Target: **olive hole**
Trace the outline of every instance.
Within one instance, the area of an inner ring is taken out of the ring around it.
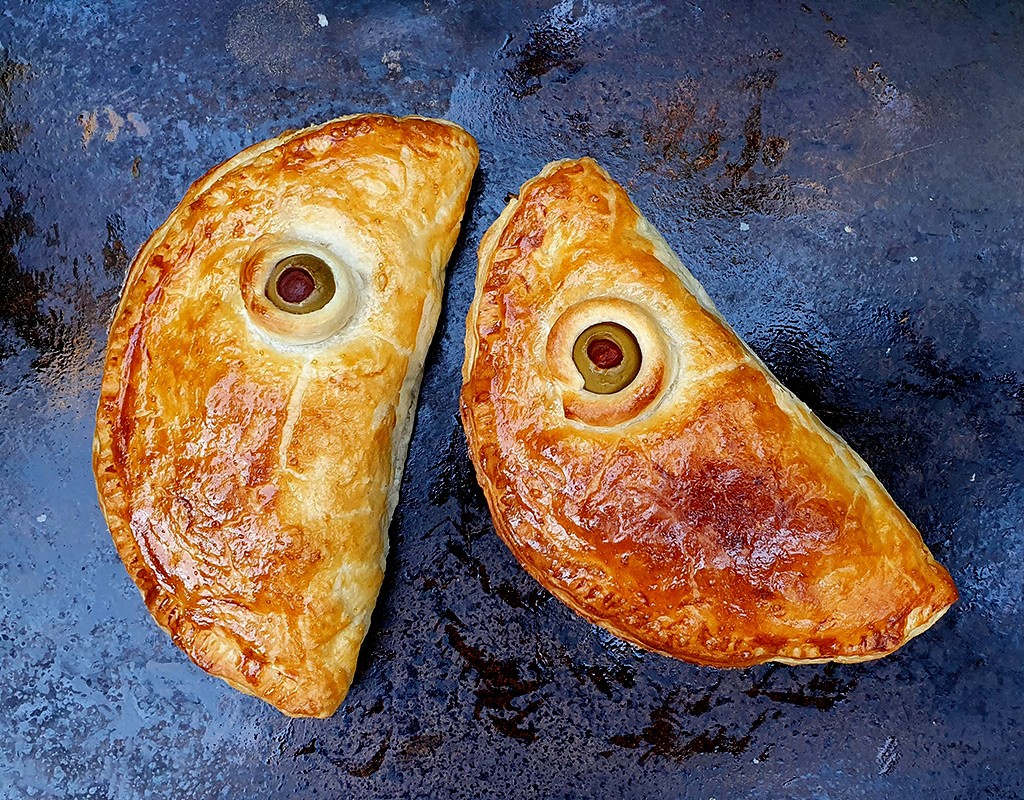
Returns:
[[[276,264],[268,277],[265,293],[267,297],[277,308],[288,313],[305,314],[319,310],[328,304],[336,292],[334,276],[329,266],[322,259],[310,254],[296,254],[283,259]]]
[[[635,380],[642,363],[642,354],[635,336],[627,328],[612,322],[602,322],[589,327],[577,339],[573,348],[573,360],[584,381],[584,389],[599,394],[612,394],[622,390]]]

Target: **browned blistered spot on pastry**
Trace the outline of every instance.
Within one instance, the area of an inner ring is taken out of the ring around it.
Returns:
[[[527,257],[540,246],[544,237],[544,231],[541,229],[526,233],[516,239],[515,244],[521,257]]]
[[[596,476],[581,475],[575,482],[590,485],[589,491],[566,517],[574,525],[588,519],[592,543],[607,561],[623,561],[634,583],[646,585],[648,592],[665,594],[659,601],[684,605],[717,582],[731,585],[730,603],[752,615],[770,588],[774,594],[783,587],[771,585],[772,579],[783,579],[789,570],[799,571],[802,550],[834,542],[841,522],[826,502],[807,501],[795,489],[814,484],[813,464],[788,464],[788,453],[752,446],[744,430],[752,421],[782,442],[792,424],[774,405],[766,383],[755,370],[746,367],[719,383],[716,399],[698,406],[686,426],[662,430],[647,439],[647,449],[625,440]],[[811,496],[824,500],[848,501],[850,496],[819,485]]]
[[[257,686],[264,667],[264,662],[255,652],[248,648],[243,651],[240,665],[242,673],[250,685]]]
[[[280,166],[282,170],[288,171],[299,172],[306,168],[311,161],[320,159],[323,155],[314,153],[307,147],[305,142],[301,140],[296,140],[292,146],[281,151],[280,156]]]

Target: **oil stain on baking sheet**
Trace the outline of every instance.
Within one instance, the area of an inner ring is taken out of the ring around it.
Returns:
[[[551,10],[541,22],[532,28],[527,41],[522,45],[510,47],[511,42],[505,42],[512,64],[503,71],[511,94],[517,99],[522,99],[540,91],[542,87],[541,79],[554,72],[554,80],[563,82],[580,71],[583,65],[579,53],[587,26],[587,17],[591,12],[589,7],[583,16],[574,15],[573,2],[561,2]]]
[[[7,205],[0,217],[0,323],[6,331],[0,339],[0,360],[13,356],[26,344],[38,352],[32,366],[39,368],[45,367],[54,352],[66,338],[67,331],[60,329],[59,321],[41,310],[41,306],[53,288],[53,278],[46,273],[23,269],[18,258],[18,247],[24,239],[35,236],[36,228],[33,216],[26,211],[26,196],[16,188],[7,188]]]
[[[55,217],[52,207],[45,223],[50,187],[37,181],[17,181],[11,169],[30,167],[38,155],[40,141],[28,119],[19,119],[15,108],[27,116],[36,92],[47,98],[43,74],[0,45],[0,157],[0,172],[10,183],[0,191],[0,360],[24,387],[48,389],[47,404],[52,410],[66,407],[74,397],[92,390],[103,364],[97,357],[102,348],[101,335],[130,259],[124,243],[125,223],[116,212],[106,219],[106,235],[97,252],[72,252],[62,238],[62,226],[75,229],[66,219]]]
[[[794,669],[772,664],[765,668],[763,673],[743,693],[750,698],[764,697],[775,703],[816,709],[820,711],[830,711],[838,704],[847,700],[858,685],[855,668],[832,663],[821,666]]]
[[[493,580],[485,562],[474,553],[474,543],[480,535],[493,535],[485,498],[476,480],[468,455],[465,437],[460,427],[453,427],[433,466],[434,477],[428,491],[429,503],[442,508],[452,503],[451,512],[437,529],[448,533],[444,547],[454,561],[452,570],[436,573],[423,579],[424,588],[429,590],[448,585],[456,575],[467,573],[475,578],[485,594],[496,597],[511,608],[537,612],[550,599],[550,595],[531,583],[529,589],[521,588],[509,580]]]
[[[614,746],[641,751],[641,763],[656,758],[683,763],[695,756],[717,753],[738,756],[753,748],[758,752],[755,763],[765,760],[771,749],[777,723],[788,727],[785,712],[786,706],[827,712],[846,700],[856,688],[858,681],[852,670],[835,664],[795,670],[773,664],[744,671],[738,675],[741,684],[750,679],[749,686],[737,692],[737,683],[729,676],[670,690],[661,701],[650,710],[648,724],[636,733],[614,734],[608,741]],[[722,714],[716,710],[739,703],[746,713]],[[742,701],[741,694],[753,702]]]
[[[447,441],[441,449],[439,455],[434,461],[432,470],[434,477],[429,489],[429,501],[436,506],[443,506],[454,499],[460,513],[465,514],[472,512],[481,513],[486,512],[486,501],[477,481],[468,454],[467,444],[461,427],[453,426]]]
[[[586,0],[560,0],[522,33],[508,34],[498,53],[511,63],[503,69],[505,87],[515,100],[521,100],[536,94],[547,85],[565,84],[585,67],[594,67],[594,49],[585,49],[585,45],[600,32],[616,29],[627,14],[632,25],[639,25],[661,13],[657,6],[629,3],[623,7]],[[619,73],[622,66],[612,58],[612,73]]]
[[[833,368],[832,357],[824,335],[807,323],[772,325],[762,332],[758,329],[748,342],[782,383],[804,402],[831,428],[845,416],[841,398],[834,396],[839,377]]]
[[[753,742],[756,731],[771,717],[778,718],[781,712],[765,710],[761,712],[743,732],[733,733],[724,725],[716,725],[700,730],[686,722],[684,714],[694,714],[684,705],[681,709],[677,703],[682,690],[669,695],[662,704],[650,713],[650,723],[638,734],[614,735],[610,741],[613,745],[628,749],[638,749],[642,751],[639,760],[642,764],[655,757],[677,762],[684,762],[696,755],[722,753],[738,756],[746,752]]]
[[[344,755],[333,752],[333,744],[327,741],[319,741],[315,735],[302,745],[292,750],[289,754],[292,759],[315,756],[321,758],[352,776],[363,779],[371,777],[381,769],[391,748],[392,738],[391,733],[385,733],[379,742],[369,739],[362,740],[355,745],[355,753]],[[285,741],[282,741],[279,748],[281,756],[285,754],[284,749]]]
[[[31,130],[31,125],[26,121],[12,119],[11,112],[14,105],[14,91],[17,86],[28,80],[31,74],[30,64],[14,59],[6,48],[0,45],[0,153],[17,151],[22,140]]]
[[[580,659],[579,654],[566,650],[563,654],[564,664],[576,680],[585,688],[588,683],[610,700],[622,695],[622,690],[633,689],[637,683],[637,668],[633,664],[619,663],[589,663]]]
[[[536,694],[552,680],[541,671],[535,662],[523,668],[517,658],[501,658],[469,642],[460,621],[454,614],[448,613],[445,632],[451,646],[463,661],[463,676],[473,676],[475,700],[473,717],[479,720],[484,712],[497,733],[531,744],[538,739],[538,729],[531,717],[544,703],[544,697]]]
[[[778,76],[773,63],[783,58],[781,51],[768,50],[751,57],[755,64],[742,73],[733,89],[714,100],[696,79],[685,79],[654,97],[642,117],[643,145],[650,157],[642,172],[657,181],[656,204],[689,221],[738,218],[750,214],[785,217],[820,209],[825,205],[823,188],[812,183],[792,181],[781,168],[790,149],[790,140],[774,131],[764,116],[765,97],[776,88]],[[731,111],[726,115],[721,103],[727,100]]]
[[[116,215],[107,220],[107,232],[99,257],[105,272],[112,280],[103,288],[97,287],[85,268],[95,262],[91,255],[71,259],[71,281],[58,283],[54,279],[55,270],[46,268],[52,259],[62,261],[59,223],[55,223],[43,232],[39,230],[28,208],[29,198],[16,188],[7,188],[6,206],[0,216],[0,362],[17,357],[27,359],[26,366],[51,393],[51,403],[59,407],[78,392],[91,391],[102,364],[94,357],[101,345],[95,332],[102,328],[116,296],[116,288],[127,267],[128,255],[123,242],[123,223]]]

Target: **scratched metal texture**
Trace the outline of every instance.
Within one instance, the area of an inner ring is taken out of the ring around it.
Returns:
[[[310,0],[75,3],[8,0],[0,9],[0,669],[0,796],[7,798],[484,798],[1022,798],[1024,509],[1024,7],[1019,3],[751,3],[539,2],[516,7],[490,2],[367,3],[336,7]],[[446,116],[477,136],[483,157],[428,363],[384,588],[352,691],[339,714],[326,721],[291,720],[196,669],[153,624],[114,550],[95,501],[89,447],[107,323],[130,257],[197,177],[244,146],[284,130],[361,110]],[[962,599],[936,627],[890,658],[870,664],[714,671],[639,652],[583,622],[533,584],[497,538],[471,474],[456,414],[464,320],[472,291],[476,244],[507,196],[551,159],[593,154],[629,191],[764,360],[869,462],[959,584]]]

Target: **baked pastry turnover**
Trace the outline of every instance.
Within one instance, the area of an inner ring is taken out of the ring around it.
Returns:
[[[348,690],[383,576],[389,521],[396,505],[426,353],[438,318],[445,267],[456,240],[479,153],[472,137],[451,122],[361,114],[255,144],[198,180],[132,263],[110,332],[92,456],[100,501],[119,553],[155,619],[199,667],[293,716],[329,717]]]
[[[468,316],[461,410],[471,455],[498,532],[527,571],[574,611],[618,636],[655,651],[708,666],[739,667],[772,660],[790,663],[867,660],[887,655],[933,624],[958,597],[954,584],[866,464],[775,378],[720,316],[704,290],[617,184],[593,160],[555,162],[526,184],[485,235],[480,247],[476,293]]]

